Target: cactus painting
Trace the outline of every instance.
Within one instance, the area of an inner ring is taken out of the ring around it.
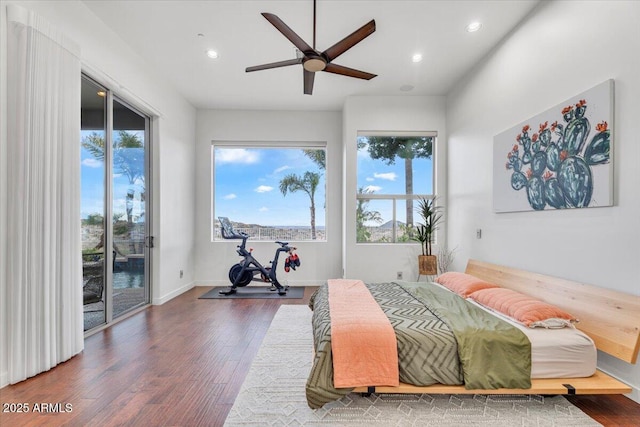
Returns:
[[[613,205],[612,170],[613,80],[609,80],[496,136],[494,140],[494,211],[499,212],[577,208]]]

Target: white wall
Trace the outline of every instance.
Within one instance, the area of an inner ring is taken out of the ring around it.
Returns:
[[[291,142],[327,142],[327,162],[326,179],[327,187],[326,216],[327,242],[296,242],[302,267],[283,276],[278,271],[279,279],[287,279],[291,286],[319,285],[330,278],[341,277],[342,205],[341,200],[342,176],[342,120],[339,112],[256,111],[224,110],[200,110],[197,115],[196,180],[196,247],[195,258],[196,278],[198,285],[229,285],[228,269],[240,259],[235,251],[237,240],[211,242],[212,176],[211,151],[212,141],[236,142],[243,143],[254,141]],[[262,262],[272,259],[276,246],[273,242],[249,242],[255,250],[254,255]]]
[[[454,267],[462,271],[469,257],[640,295],[640,147],[637,128],[640,115],[640,1],[556,1],[542,4],[447,97],[447,116],[449,159],[448,181],[449,195],[448,239],[450,246],[459,246]],[[496,214],[492,212],[492,148],[495,135],[610,78],[615,79],[615,114],[613,151],[615,207]],[[634,400],[639,401],[640,368],[601,354],[598,364],[603,369],[635,387]],[[476,227],[483,230],[482,239],[476,239]]]
[[[357,147],[356,140],[359,131],[437,131],[438,136],[435,148],[436,170],[435,193],[443,196],[446,191],[445,181],[446,173],[445,169],[447,152],[446,146],[445,97],[403,96],[352,96],[347,99],[343,112],[344,123],[343,132],[345,158],[345,184],[343,188],[344,206],[343,224],[345,239],[343,249],[345,277],[369,281],[384,281],[395,280],[397,271],[402,271],[404,280],[416,280],[418,276],[418,257],[420,249],[419,243],[395,244],[356,244],[356,201],[357,187],[356,166]],[[440,243],[444,243],[444,233],[442,232],[435,237]],[[438,202],[446,209],[446,197],[440,197]],[[435,245],[433,253],[438,253]]]
[[[81,46],[82,68],[129,103],[150,114],[159,113],[153,120],[154,144],[152,148],[154,160],[153,181],[153,233],[156,237],[156,248],[152,252],[153,278],[152,295],[154,304],[161,303],[192,286],[194,278],[193,258],[195,192],[194,179],[195,109],[179,94],[151,67],[132,51],[122,39],[105,25],[80,1],[3,1],[0,18],[2,62],[0,71],[2,86],[0,97],[3,114],[2,124],[6,122],[6,45],[6,4],[15,3],[42,16]],[[0,366],[0,386],[6,385],[6,357],[2,354]],[[5,152],[6,130],[3,125],[1,134],[1,154]],[[0,196],[1,206],[6,206],[6,190],[0,186]],[[2,329],[0,333],[2,349],[6,348],[6,332]],[[1,325],[6,325],[5,313],[2,309]],[[180,280],[178,272],[182,268],[186,276]],[[0,217],[4,222],[5,212]]]

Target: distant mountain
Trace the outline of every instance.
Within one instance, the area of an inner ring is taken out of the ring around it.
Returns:
[[[391,220],[379,226],[379,228],[386,229],[392,229],[393,227],[393,221]],[[396,227],[398,228],[405,225],[406,224],[400,221],[396,221]]]

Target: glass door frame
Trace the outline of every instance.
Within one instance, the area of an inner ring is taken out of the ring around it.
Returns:
[[[83,72],[82,78],[104,89],[106,102],[105,109],[104,170],[104,223],[103,227],[104,235],[104,300],[105,322],[85,331],[85,337],[108,327],[112,324],[148,307],[151,303],[151,272],[151,248],[153,248],[153,237],[151,237],[152,223],[152,170],[151,166],[152,152],[152,124],[153,116],[142,111],[114,93],[109,87]],[[143,304],[125,311],[114,320],[113,313],[113,285],[115,261],[113,251],[105,248],[113,248],[114,237],[113,210],[113,152],[114,100],[144,118],[145,123],[144,136],[144,156],[145,190],[144,211],[145,215],[144,234],[144,296],[145,300]]]

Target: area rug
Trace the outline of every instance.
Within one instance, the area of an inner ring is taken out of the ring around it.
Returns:
[[[305,397],[305,385],[312,361],[312,349],[311,310],[305,305],[282,305],[275,316],[224,425],[228,427],[268,425],[275,426],[469,426],[583,426],[601,426],[561,396],[518,395],[514,396],[492,395],[407,395],[376,394],[366,397],[352,393],[317,410],[309,409]]]
[[[235,294],[227,295],[218,294],[220,290],[229,290],[228,285],[223,287],[215,287],[198,298],[201,299],[262,299],[266,298],[283,299],[298,299],[303,298],[304,292],[304,287],[289,287],[287,291],[286,295],[279,295],[277,291],[271,291],[270,287],[260,286],[254,286],[238,287]]]

